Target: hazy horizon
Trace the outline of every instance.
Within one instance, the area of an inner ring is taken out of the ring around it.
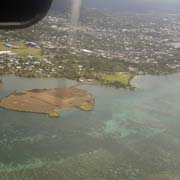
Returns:
[[[180,0],[110,0],[82,0],[82,3],[91,7],[116,13],[127,12],[134,12],[138,13],[145,12],[179,12],[180,10]],[[65,10],[69,5],[72,1],[76,1],[74,0],[54,0],[52,8],[54,9],[58,9]]]
[[[99,9],[110,11],[115,11],[115,12],[119,11],[128,12],[147,12],[151,11],[168,12],[176,12],[180,10],[180,0],[110,0],[112,1],[104,0],[84,0],[86,3]]]

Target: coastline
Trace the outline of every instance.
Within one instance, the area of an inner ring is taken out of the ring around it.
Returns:
[[[79,85],[83,84],[88,85],[102,85],[107,87],[120,88],[133,90],[136,88],[131,85],[131,82],[135,75],[134,74],[130,74],[127,72],[121,72],[119,73],[111,73],[105,74],[101,73],[97,75],[97,74],[91,78],[72,78],[64,76],[65,77],[57,77],[45,75],[41,76],[28,77],[23,75],[11,74],[12,73],[5,74],[1,74],[0,77],[6,76],[7,75],[11,75],[16,77],[33,79],[40,78],[56,79],[60,79],[64,78],[69,80],[76,81],[77,85],[79,82]],[[125,73],[126,74],[128,75],[123,79],[121,81],[121,73],[123,77]],[[1,86],[1,82],[0,84]],[[75,85],[76,87],[76,84]]]

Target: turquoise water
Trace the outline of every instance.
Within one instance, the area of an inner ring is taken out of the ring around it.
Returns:
[[[85,112],[75,109],[64,111],[60,117],[56,119],[50,118],[46,115],[42,114],[24,113],[0,109],[0,179],[5,180],[60,180],[140,180],[173,180],[180,179],[180,78],[180,74],[165,76],[147,76],[137,77],[132,81],[138,88],[134,91],[124,90],[92,85],[84,85],[79,87],[87,90],[96,96],[95,110],[92,112]],[[12,76],[2,76],[4,83],[0,88],[0,99],[15,90],[26,90],[34,88],[40,88],[61,87],[74,84],[74,82],[66,79],[32,79],[20,78]]]

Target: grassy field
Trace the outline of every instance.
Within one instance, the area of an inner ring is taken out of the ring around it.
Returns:
[[[131,85],[130,86],[130,81],[133,76],[132,74],[125,72],[118,72],[116,73],[108,73],[110,74],[100,73],[98,75],[98,79],[102,84],[107,85],[111,85],[117,87],[130,87]]]
[[[20,43],[11,42],[8,44],[10,44],[17,47],[18,48],[12,48],[8,47],[2,42],[0,42],[0,51],[11,51],[12,53],[16,53],[17,55],[24,56],[28,56],[30,55],[36,57],[40,57],[41,51],[41,49],[39,48],[35,48],[24,45],[26,44]]]

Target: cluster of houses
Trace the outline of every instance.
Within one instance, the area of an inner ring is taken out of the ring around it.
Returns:
[[[129,71],[133,72],[142,71],[147,72],[150,68],[146,67],[152,67],[151,69],[163,71],[164,66],[167,70],[172,69],[180,69],[180,62],[179,53],[180,46],[177,46],[180,41],[179,34],[180,36],[180,20],[176,16],[171,16],[164,18],[161,16],[150,14],[149,17],[140,15],[135,17],[128,15],[120,17],[116,19],[109,18],[100,18],[93,16],[94,20],[89,22],[81,22],[79,27],[76,30],[74,41],[75,43],[70,44],[73,35],[72,26],[66,17],[47,16],[41,23],[43,30],[46,29],[43,33],[38,29],[33,31],[32,33],[41,34],[37,40],[38,44],[32,41],[28,41],[22,40],[27,47],[36,48],[42,48],[46,55],[43,59],[43,63],[48,67],[44,69],[54,72],[65,69],[61,62],[55,68],[53,62],[53,58],[62,57],[66,60],[66,52],[68,52],[74,57],[85,57],[86,61],[91,55],[94,58],[101,59],[105,67],[107,61],[111,61],[115,64],[121,64]],[[20,48],[20,46],[12,44],[7,41],[2,44],[9,50],[0,50],[0,62],[3,62],[4,58],[8,58],[7,65],[19,69],[24,67],[33,69],[35,65],[39,68],[39,72],[44,70],[40,67],[40,61],[35,60],[33,56],[26,56],[27,60],[22,67],[17,58],[18,55],[16,50]],[[80,72],[84,70],[81,62],[77,61],[77,65]],[[93,80],[89,79],[90,80],[79,79],[80,82],[86,81],[84,82],[92,83]]]

